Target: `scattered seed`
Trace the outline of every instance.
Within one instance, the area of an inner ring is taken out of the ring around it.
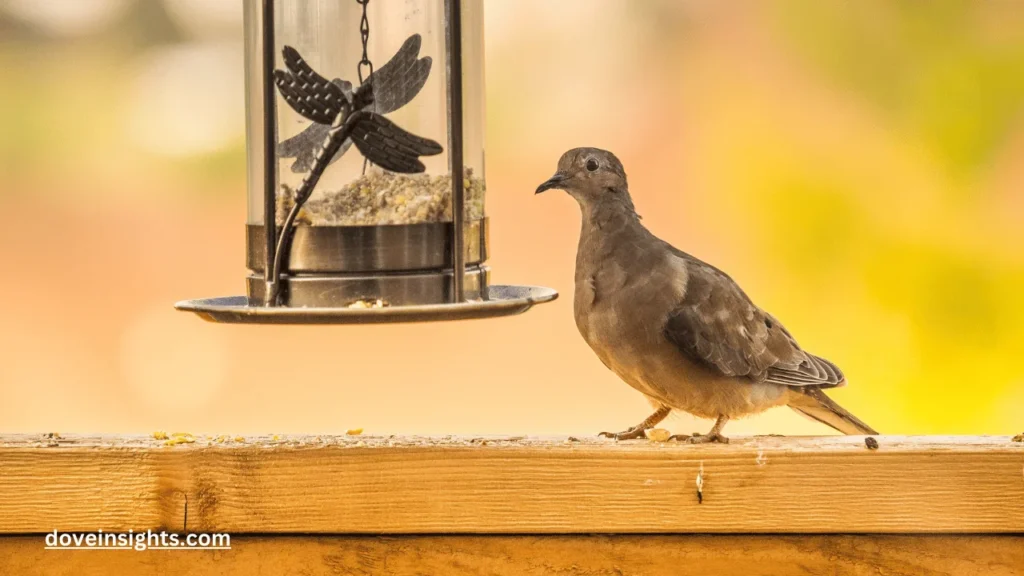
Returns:
[[[188,444],[195,443],[195,438],[190,436],[177,436],[166,440],[162,443],[166,446],[173,446],[181,444]]]
[[[877,450],[879,447],[879,442],[873,437],[869,436],[865,438],[865,443],[868,449],[873,450]]]
[[[167,440],[168,436],[166,432],[161,431],[157,431],[152,434],[152,435],[154,439],[159,440]]]
[[[363,430],[363,428],[357,428],[355,429],[351,429],[346,431],[346,434],[352,436],[356,436],[362,434]]]
[[[653,428],[645,430],[645,435],[650,441],[657,442],[665,442],[671,437],[671,433],[669,430],[661,428]]]
[[[390,307],[390,303],[382,299],[370,300],[372,299],[360,299],[362,300],[357,300],[345,306],[350,309],[369,309]]]

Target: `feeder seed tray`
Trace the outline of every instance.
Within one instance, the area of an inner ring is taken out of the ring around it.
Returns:
[[[176,309],[195,313],[205,320],[223,323],[290,324],[356,324],[442,321],[480,319],[515,315],[525,312],[535,305],[552,301],[557,298],[557,292],[546,287],[493,285],[488,287],[488,299],[467,301],[451,304],[440,304],[370,307],[341,307],[317,308],[251,306],[246,296],[223,297],[182,301],[175,305]]]

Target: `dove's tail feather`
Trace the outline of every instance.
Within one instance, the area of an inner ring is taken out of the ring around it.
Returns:
[[[813,420],[823,423],[847,435],[877,435],[878,432],[833,401],[821,390],[813,388],[802,388],[798,391],[794,391],[788,404],[791,408]]]

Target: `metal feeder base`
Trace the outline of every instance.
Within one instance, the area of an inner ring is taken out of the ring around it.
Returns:
[[[439,304],[396,306],[377,308],[338,308],[268,307],[251,305],[247,296],[235,296],[182,301],[174,305],[176,309],[195,313],[207,321],[224,323],[275,324],[358,324],[445,321],[489,318],[515,315],[525,312],[535,305],[555,300],[559,294],[551,288],[531,286],[493,285],[488,287],[488,296],[486,300],[474,300],[453,304]]]
[[[286,275],[281,278],[281,305],[294,308],[346,308],[359,301],[373,302],[380,299],[391,306],[401,306],[448,303],[451,299],[453,274],[451,270],[434,270],[415,272],[401,272],[389,274],[326,274]],[[485,300],[487,295],[489,271],[486,266],[473,266],[466,269],[464,284],[465,300]],[[262,305],[265,301],[265,283],[262,275],[251,273],[247,279],[247,295],[253,305]]]

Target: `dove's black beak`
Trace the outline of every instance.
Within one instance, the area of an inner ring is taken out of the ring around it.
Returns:
[[[563,189],[565,182],[569,179],[569,175],[563,172],[557,172],[550,178],[539,186],[536,190],[535,195],[551,189]]]

